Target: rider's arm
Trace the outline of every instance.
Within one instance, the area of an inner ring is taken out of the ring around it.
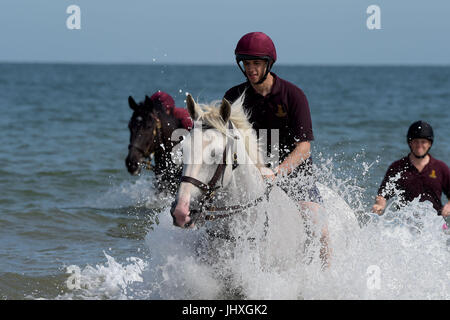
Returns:
[[[393,195],[393,186],[387,186],[391,183],[393,183],[396,181],[391,181],[393,177],[397,174],[398,170],[396,168],[395,162],[389,166],[389,167],[378,190],[377,196],[374,204],[372,207],[372,212],[377,214],[382,215],[386,207],[387,202]]]
[[[285,159],[279,166],[274,169],[274,173],[278,174],[280,173],[284,175],[289,173],[304,161],[310,157],[310,150],[311,146],[309,141],[296,142],[296,147]]]
[[[311,117],[308,101],[303,91],[299,88],[294,86],[290,88],[290,98],[287,103],[288,107],[287,110],[290,133],[297,142],[294,142],[296,146],[278,167],[274,170],[276,174],[288,174],[299,165],[310,157],[311,146],[310,141],[314,140]]]
[[[446,167],[446,172],[447,172],[445,176],[443,190],[448,199],[448,201],[441,210],[441,215],[445,217],[450,216],[450,171],[448,167]]]

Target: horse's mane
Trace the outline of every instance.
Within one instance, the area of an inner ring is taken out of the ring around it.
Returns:
[[[245,148],[249,157],[258,168],[264,167],[263,158],[261,155],[261,146],[253,129],[249,121],[249,114],[245,112],[243,107],[244,95],[241,95],[231,106],[231,113],[229,119],[244,138]],[[218,100],[207,104],[197,103],[203,112],[200,116],[198,120],[216,129],[226,136],[228,128],[222,118],[220,111],[220,106],[223,102]]]

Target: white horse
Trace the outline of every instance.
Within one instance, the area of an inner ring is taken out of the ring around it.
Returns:
[[[214,203],[215,208],[220,203],[222,207],[229,205],[225,202],[232,201],[237,204],[250,203],[260,198],[264,193],[266,186],[261,175],[261,171],[264,167],[255,135],[241,106],[237,104],[232,106],[224,99],[220,107],[203,105],[201,109],[189,95],[187,99],[187,108],[194,122],[194,128],[183,144],[183,175],[176,199],[176,206],[173,212],[177,225],[182,226],[191,223],[190,206],[202,204],[207,200]]]
[[[187,98],[187,108],[194,122],[194,127],[183,143],[183,174],[176,198],[172,206],[171,213],[174,224],[180,227],[193,228],[201,226],[209,236],[207,254],[222,267],[226,265],[229,271],[242,282],[251,274],[262,274],[250,270],[281,270],[293,269],[301,273],[299,267],[305,260],[304,250],[307,237],[305,230],[305,221],[299,213],[297,205],[277,186],[268,189],[261,172],[266,169],[263,163],[255,133],[242,107],[242,99],[238,99],[232,106],[224,99],[219,107],[215,105],[197,105],[190,95]],[[254,280],[254,286],[261,282]],[[261,295],[250,295],[246,296],[260,297]]]

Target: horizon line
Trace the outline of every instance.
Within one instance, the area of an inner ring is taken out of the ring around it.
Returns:
[[[157,67],[170,66],[201,66],[199,67],[208,66],[216,66],[225,67],[236,66],[236,63],[207,63],[185,62],[167,62],[163,63],[159,62],[126,62],[120,61],[114,62],[84,61],[36,61],[26,60],[22,61],[0,60],[0,64],[31,64],[54,65],[88,65],[133,66],[153,66]],[[274,66],[287,67],[319,67],[323,66],[330,67],[450,67],[450,63],[446,64],[447,63],[322,63],[316,62],[318,63],[278,63]]]

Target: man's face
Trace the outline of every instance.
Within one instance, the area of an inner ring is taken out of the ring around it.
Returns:
[[[256,84],[264,75],[266,70],[267,65],[265,60],[261,60],[257,59],[259,60],[245,60],[244,59],[243,64],[245,71],[247,77],[252,84]]]
[[[431,142],[429,140],[425,139],[413,139],[413,140],[409,142],[409,144],[413,153],[416,157],[420,157],[425,155],[427,153],[431,146]]]

